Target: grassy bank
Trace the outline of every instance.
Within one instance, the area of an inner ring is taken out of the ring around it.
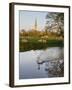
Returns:
[[[44,49],[48,47],[58,47],[56,46],[60,47],[64,46],[63,40],[48,40],[45,42],[39,42],[35,40],[30,40],[27,42],[21,42],[20,40],[19,44],[20,46],[19,51],[22,52],[31,50]]]

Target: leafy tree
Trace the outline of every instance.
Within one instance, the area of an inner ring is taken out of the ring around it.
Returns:
[[[46,21],[47,19],[46,24],[47,30],[48,28],[50,32],[51,30],[51,28],[55,26],[57,26],[57,29],[59,30],[57,30],[59,34],[63,34],[62,35],[64,34],[64,13],[53,12],[49,12],[46,16]]]

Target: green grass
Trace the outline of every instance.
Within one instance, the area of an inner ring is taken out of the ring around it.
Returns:
[[[21,40],[19,44],[20,46],[19,51],[21,52],[28,51],[33,49],[34,50],[40,49],[44,49],[48,47],[60,47],[64,46],[63,40],[47,40],[47,42],[45,43],[36,41],[39,39],[37,38],[33,38],[29,40],[27,41],[29,42],[24,43],[26,42],[21,42]]]

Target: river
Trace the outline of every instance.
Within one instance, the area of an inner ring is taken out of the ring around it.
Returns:
[[[64,58],[64,56],[63,58],[64,54],[63,47],[49,47],[49,48],[42,50],[32,50],[24,52],[20,52],[20,56],[18,57],[20,57],[19,62],[19,79],[29,79],[42,78],[57,77],[63,77],[64,73],[64,60],[63,62]]]

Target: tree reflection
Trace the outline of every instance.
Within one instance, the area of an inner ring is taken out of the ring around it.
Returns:
[[[58,61],[52,61],[54,62],[50,61],[52,62],[48,61],[50,62],[46,62],[39,64],[41,63],[37,63],[38,65],[38,69],[39,71],[41,67],[39,66],[42,65],[45,63],[45,68],[44,69],[46,73],[48,76],[49,77],[63,77],[64,75],[64,61],[62,60]]]

